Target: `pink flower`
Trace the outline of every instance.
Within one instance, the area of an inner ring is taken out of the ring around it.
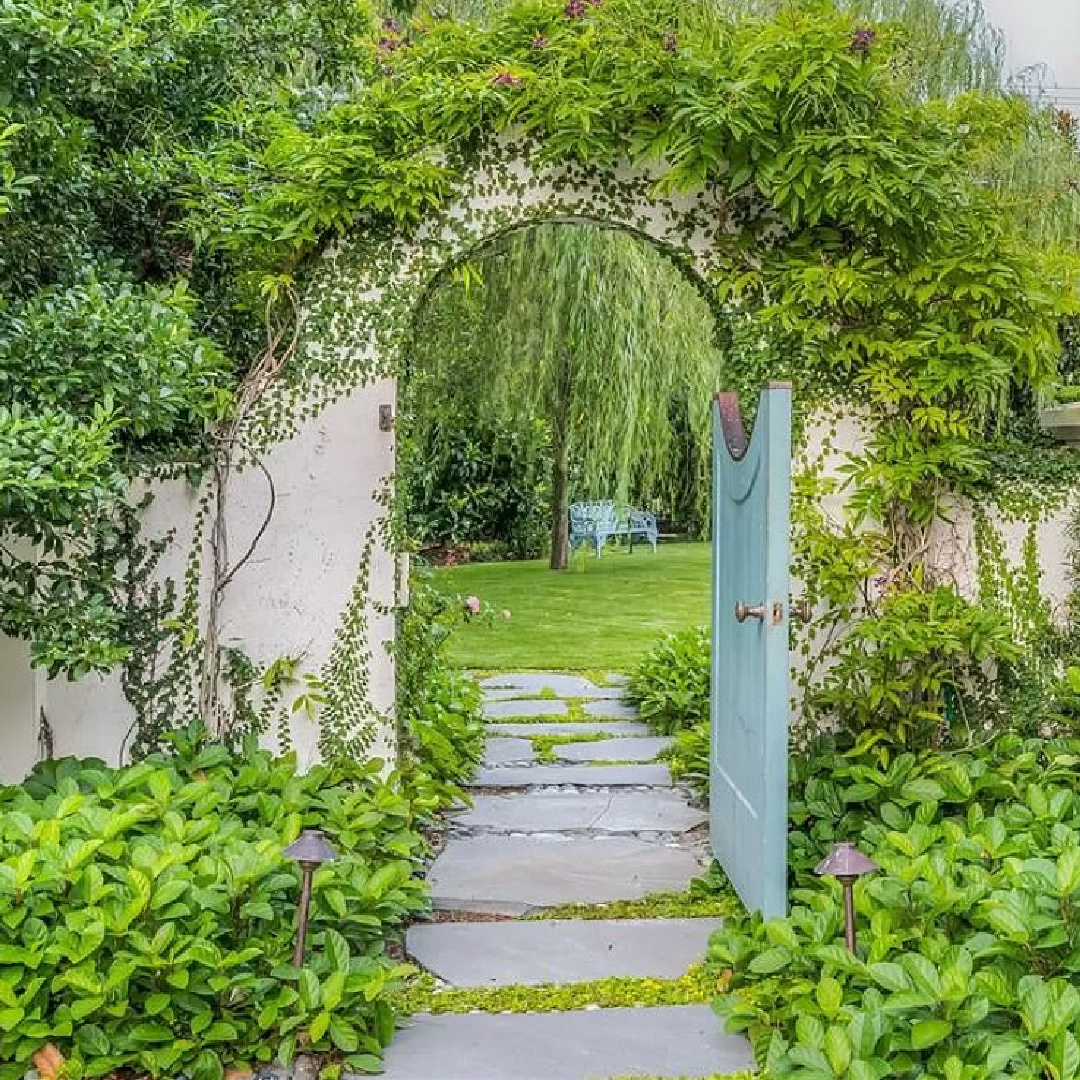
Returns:
[[[523,85],[523,79],[509,71],[500,71],[493,79],[493,85],[502,87],[517,88]]]
[[[586,7],[584,0],[569,0],[564,9],[565,16],[569,18],[580,18],[585,15]]]
[[[538,34],[533,39],[531,43],[531,48],[535,50],[543,50],[549,47],[550,41],[548,38],[542,35]]]
[[[481,602],[479,598],[475,596],[468,596],[464,602],[466,610],[470,615],[478,615],[481,609]]]

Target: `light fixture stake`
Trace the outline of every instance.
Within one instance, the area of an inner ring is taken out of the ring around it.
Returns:
[[[308,925],[313,872],[322,864],[336,860],[337,852],[320,830],[305,830],[296,841],[283,851],[284,856],[298,863],[302,872],[301,892],[299,900],[297,934],[293,958],[293,966],[299,968],[303,966]]]
[[[847,947],[853,954],[856,950],[856,932],[854,898],[854,884],[860,877],[881,869],[873,861],[859,851],[855,844],[850,842],[841,842],[836,844],[827,856],[814,870],[817,875],[837,878],[842,884],[844,901],[845,935]]]

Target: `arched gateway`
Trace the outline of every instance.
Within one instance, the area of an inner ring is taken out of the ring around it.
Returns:
[[[402,565],[395,552],[393,511],[395,373],[400,369],[416,309],[436,277],[503,232],[541,222],[586,220],[632,231],[662,247],[713,299],[708,283],[753,242],[765,244],[779,232],[746,187],[735,195],[712,183],[688,194],[658,191],[664,168],[545,161],[541,146],[522,135],[494,137],[457,166],[451,194],[413,230],[340,237],[318,256],[300,295],[300,329],[295,351],[243,423],[242,444],[247,465],[232,475],[214,533],[218,506],[211,477],[199,489],[177,479],[158,483],[146,521],[147,536],[172,535],[157,574],[177,588],[177,605],[199,613],[199,632],[205,636],[215,581],[221,586],[214,630],[220,652],[262,671],[277,661],[288,676],[265,737],[275,744],[289,739],[304,763],[338,751],[388,756],[393,747],[395,605],[403,597]],[[130,742],[143,702],[131,702],[120,674],[68,682],[31,674],[21,642],[5,642],[0,652],[11,707],[0,731],[10,744],[5,768],[17,779],[37,759],[37,716],[47,716],[55,753],[116,757]],[[159,672],[179,652],[175,640],[156,658]],[[215,577],[212,547],[225,549]],[[225,683],[230,663],[220,663]]]
[[[1035,254],[1014,236],[967,173],[972,154],[988,145],[1002,120],[968,102],[954,114],[904,95],[875,32],[793,11],[774,22],[715,25],[709,9],[690,49],[679,46],[683,10],[575,2],[509,16],[505,27],[419,35],[348,107],[310,158],[332,175],[331,218],[354,226],[310,260],[298,297],[298,335],[259,394],[245,386],[234,462],[194,487],[179,479],[155,484],[145,535],[169,536],[155,573],[176,589],[173,611],[159,603],[131,669],[68,684],[32,670],[24,643],[0,640],[0,779],[19,779],[39,757],[38,731],[55,754],[96,755],[115,761],[149,717],[236,716],[236,703],[266,740],[294,745],[303,763],[334,754],[393,755],[395,611],[404,587],[394,528],[395,387],[417,307],[438,275],[508,230],[543,222],[585,220],[632,231],[663,248],[711,298],[724,279],[739,280],[806,349],[831,396],[868,420],[853,436],[872,440],[874,453],[855,457],[854,485],[863,510],[887,524],[894,557],[905,564],[932,560],[941,501],[971,482],[987,405],[1052,369],[1062,284],[1045,285]],[[561,96],[579,91],[591,99],[562,110]],[[748,608],[779,601],[784,597],[744,596]],[[396,109],[402,123],[383,126],[383,111]],[[291,179],[317,190],[322,177]]]
[[[272,393],[250,425],[252,440],[266,447],[265,466],[275,478],[278,509],[260,542],[260,559],[231,584],[223,609],[223,637],[260,641],[255,661],[265,664],[277,655],[304,656],[306,670],[316,673],[328,697],[318,731],[294,724],[296,743],[311,755],[319,738],[325,751],[347,746],[385,754],[392,738],[394,598],[402,593],[392,529],[395,375],[401,369],[416,309],[436,278],[506,231],[541,222],[589,221],[633,231],[662,247],[704,289],[751,231],[772,233],[749,197],[735,198],[712,186],[689,195],[656,193],[660,169],[537,164],[540,147],[510,135],[490,142],[473,158],[451,198],[412,233],[378,241],[341,239],[326,250],[305,292],[301,342],[285,389]],[[245,477],[229,497],[230,532],[258,519],[266,481],[256,472]]]

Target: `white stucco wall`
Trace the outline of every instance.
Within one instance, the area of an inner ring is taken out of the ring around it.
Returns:
[[[258,666],[287,655],[301,659],[300,671],[317,674],[329,656],[356,580],[364,541],[383,510],[374,499],[380,483],[393,471],[394,434],[379,431],[379,405],[394,403],[394,383],[383,380],[343,398],[300,427],[295,436],[278,445],[263,459],[276,487],[274,515],[251,560],[239,571],[226,593],[222,610],[222,645],[239,645]],[[135,713],[123,694],[118,674],[50,680],[30,668],[27,645],[0,636],[0,782],[18,782],[39,758],[38,731],[42,710],[51,729],[55,756],[93,756],[116,765],[129,740]],[[394,698],[393,661],[381,643],[393,639],[394,560],[377,544],[370,590],[380,609],[370,611],[370,659],[355,658],[366,670],[372,707],[390,716]],[[157,577],[181,583],[192,544],[200,491],[181,480],[154,485],[154,499],[145,516],[146,536],[160,536],[172,529],[176,537],[157,567]],[[228,547],[234,561],[244,553],[265,518],[270,493],[262,470],[252,469],[234,478],[228,504]],[[301,710],[290,717],[293,746],[305,767],[318,758],[318,726]],[[387,724],[369,752],[382,757],[389,751]],[[278,750],[276,730],[265,741]]]
[[[16,781],[25,776],[39,758],[37,717],[35,681],[36,677],[29,664],[29,648],[25,643],[0,636],[0,783]]]
[[[335,402],[264,459],[278,492],[274,516],[251,561],[238,573],[226,596],[222,621],[222,644],[239,644],[258,665],[286,655],[301,658],[301,671],[317,672],[329,657],[356,580],[364,543],[383,511],[375,493],[393,470],[394,435],[379,430],[379,406],[394,402],[394,382],[384,379]],[[116,675],[88,677],[77,681],[48,680],[31,669],[25,644],[0,638],[0,782],[18,782],[39,758],[38,729],[42,709],[51,727],[55,755],[97,756],[116,764],[134,718]],[[385,644],[393,639],[396,566],[392,553],[379,542],[372,566],[367,655],[353,658],[358,670],[365,670],[372,705],[389,718],[394,707],[394,666]],[[199,492],[180,481],[160,485],[146,521],[151,534],[177,529],[177,540],[158,568],[162,574],[182,578]],[[951,570],[960,588],[974,596],[978,586],[971,510],[954,506],[935,536],[934,562]],[[1067,507],[1048,516],[1037,526],[1043,591],[1060,609],[1070,589],[1068,528],[1072,510]],[[234,558],[244,551],[265,517],[269,489],[261,472],[254,470],[235,479],[229,502],[229,546]],[[848,453],[858,450],[865,435],[857,417],[819,418],[810,423],[796,465],[820,459],[833,473]],[[304,766],[318,758],[318,726],[301,712],[291,718],[292,742]],[[1018,563],[1028,528],[1027,522],[997,520],[1010,557]],[[844,494],[839,492],[825,500],[827,512],[837,521],[844,516]],[[370,752],[379,757],[390,752],[390,726],[385,724]],[[277,749],[274,731],[266,742]]]
[[[315,674],[326,664],[357,579],[364,544],[384,511],[376,497],[394,470],[395,434],[379,430],[379,406],[395,404],[395,386],[392,380],[380,380],[333,403],[263,458],[276,488],[276,505],[268,528],[251,559],[229,585],[222,611],[222,645],[238,644],[258,666],[286,655],[301,659],[301,671]],[[354,663],[367,669],[369,703],[379,712],[391,716],[394,702],[394,667],[384,643],[393,640],[395,559],[383,543],[375,543],[367,615],[370,658],[356,656]],[[229,498],[229,549],[235,559],[246,550],[266,514],[270,492],[263,472],[251,469],[233,482]],[[318,725],[300,711],[291,717],[292,742],[302,766],[318,760]],[[382,726],[370,754],[385,757],[390,750],[389,725]],[[276,733],[271,732],[266,743],[279,750]]]

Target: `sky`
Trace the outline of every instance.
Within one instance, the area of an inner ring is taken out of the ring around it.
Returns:
[[[1080,0],[982,0],[988,20],[1004,30],[1008,48],[1008,67],[1012,71],[1043,62],[1048,66],[1048,94],[1060,103],[1080,112]]]

